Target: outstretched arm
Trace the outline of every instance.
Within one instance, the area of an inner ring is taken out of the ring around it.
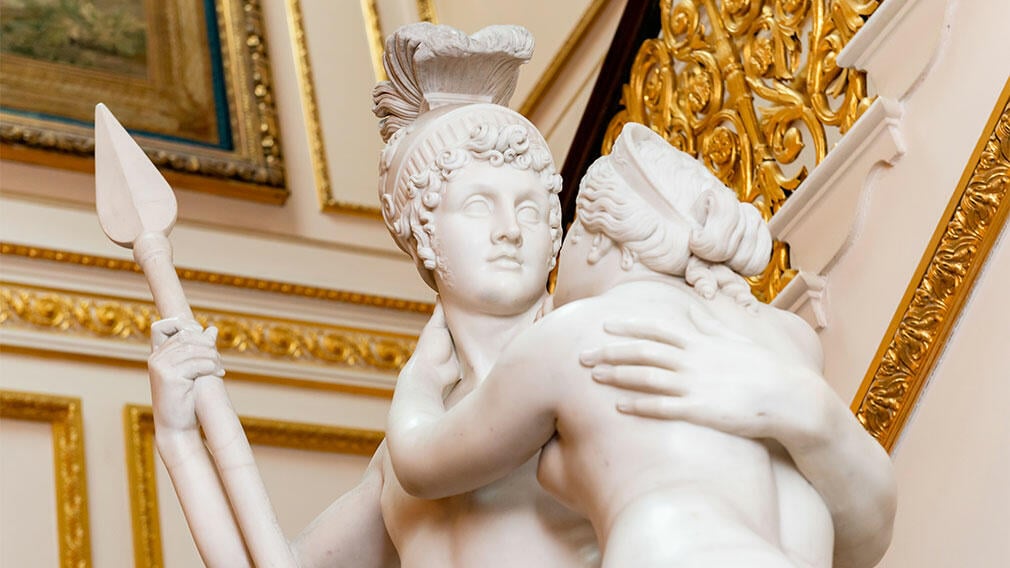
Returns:
[[[531,329],[515,340],[486,379],[461,401],[449,410],[445,410],[443,391],[459,377],[452,342],[439,306],[438,307],[423,331],[414,354],[400,374],[389,415],[386,438],[394,470],[400,483],[409,493],[422,498],[435,499],[466,492],[486,485],[504,476],[527,461],[548,441],[555,431],[552,390],[543,388],[529,388],[534,369],[529,356]]]
[[[155,430],[155,443],[166,466],[198,550],[205,564],[210,567],[240,567],[252,565],[237,523],[199,429],[195,410],[194,381],[197,376],[223,375],[220,358],[215,348],[216,329],[203,330],[196,321],[171,319],[158,321],[152,327],[153,352],[149,360]]]
[[[151,327],[155,350],[149,360],[157,446],[170,475],[200,554],[207,566],[228,568],[254,565],[245,543],[248,537],[240,528],[257,522],[259,535],[268,530],[280,544],[273,551],[281,556],[256,562],[257,566],[281,566],[309,568],[349,565],[364,568],[390,568],[398,565],[398,560],[385,529],[379,507],[382,484],[381,464],[385,452],[379,448],[360,485],[337,500],[292,544],[288,543],[276,521],[265,493],[227,494],[218,475],[218,469],[230,466],[232,475],[238,470],[263,487],[251,454],[230,452],[225,448],[223,453],[246,458],[225,460],[209,451],[199,431],[196,412],[195,379],[201,376],[220,376],[224,374],[215,345],[216,329],[203,330],[194,320],[162,320]],[[246,518],[244,523],[238,523],[236,516],[263,509],[270,511],[266,517]],[[247,442],[240,427],[237,432],[230,432],[235,443]],[[242,507],[231,507],[234,500],[243,500]],[[230,420],[238,421],[229,405]]]
[[[699,333],[685,334],[654,320],[614,321],[605,325],[608,332],[640,341],[612,345],[583,354],[583,363],[593,367],[593,378],[599,382],[650,394],[619,401],[620,411],[667,420],[683,420],[741,436],[774,439],[785,447],[801,472],[818,491],[831,513],[835,532],[834,567],[873,567],[889,546],[896,505],[896,490],[891,462],[885,451],[873,440],[820,376],[819,344],[811,329],[792,330],[795,339],[811,352],[812,366],[783,366],[775,353],[729,330],[710,317],[694,312],[690,313]]]

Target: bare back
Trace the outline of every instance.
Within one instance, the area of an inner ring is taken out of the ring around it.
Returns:
[[[568,331],[560,344],[572,354],[553,373],[556,380],[565,381],[565,393],[557,408],[557,437],[546,453],[555,464],[541,468],[541,482],[586,512],[593,521],[601,542],[631,545],[657,523],[684,528],[683,537],[693,541],[678,543],[675,534],[664,539],[674,558],[678,551],[705,544],[696,540],[699,533],[714,539],[711,544],[718,547],[723,536],[734,542],[753,540],[758,548],[768,545],[780,549],[783,539],[814,543],[803,535],[780,535],[780,515],[780,494],[792,506],[824,511],[830,533],[830,521],[818,495],[797,472],[786,454],[774,446],[683,422],[646,419],[614,412],[616,401],[628,394],[613,387],[594,384],[587,369],[577,363],[578,352],[615,341],[602,330],[603,321],[581,320],[584,314],[611,313],[626,317],[658,318],[684,328],[685,333],[698,333],[687,316],[690,305],[700,306],[721,321],[745,322],[736,332],[772,346],[786,358],[800,355],[770,310],[740,318],[743,309],[727,296],[706,302],[692,292],[664,284],[644,282],[621,285],[598,297],[582,300],[549,316],[568,320],[548,327]],[[713,527],[697,531],[707,518]],[[613,557],[612,544],[605,555]],[[741,535],[725,536],[736,529]],[[826,553],[830,558],[830,541]]]

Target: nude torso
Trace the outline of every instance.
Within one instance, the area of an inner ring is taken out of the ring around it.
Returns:
[[[755,555],[762,550],[798,552],[802,565],[820,566],[831,560],[831,518],[817,493],[796,470],[787,454],[778,447],[687,423],[644,419],[615,413],[614,404],[627,394],[592,382],[587,370],[575,364],[555,373],[569,381],[558,414],[558,437],[544,453],[540,474],[541,481],[567,503],[577,504],[594,522],[601,542],[610,543],[606,558],[640,558],[643,566],[647,557],[662,563],[664,559],[683,559],[696,550],[727,545],[753,546]],[[803,364],[791,340],[771,318],[769,313],[745,319],[738,317],[742,309],[725,296],[708,303],[692,293],[653,282],[621,286],[592,300],[592,312],[665,319],[693,330],[686,313],[691,302],[702,304],[721,321],[743,322],[734,331],[775,349],[782,356]],[[608,339],[600,323],[563,326],[570,331],[564,345],[576,352],[605,343]],[[780,507],[787,502],[790,515],[807,514],[818,522],[800,527],[780,519]],[[656,540],[655,526],[678,527],[677,532]],[[629,549],[615,551],[615,543]]]
[[[388,533],[400,556],[402,568],[465,568],[528,567],[587,568],[599,566],[599,553],[596,538],[587,519],[562,505],[542,488],[537,480],[537,461],[535,457],[503,479],[472,492],[439,500],[418,499],[408,494],[397,480],[387,453],[383,458],[383,486],[381,496],[381,509]],[[457,401],[462,393],[454,393]]]

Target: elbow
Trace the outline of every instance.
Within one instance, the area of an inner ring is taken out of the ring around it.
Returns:
[[[862,510],[860,514],[849,518],[859,524],[857,526],[836,528],[836,537],[846,532],[850,537],[836,543],[835,568],[871,568],[877,565],[887,552],[891,543],[898,502],[896,481],[890,459],[879,468],[874,482],[868,485],[863,493],[864,499],[860,500]]]
[[[439,484],[439,477],[432,471],[430,453],[424,451],[423,445],[402,432],[398,435],[392,435],[391,431],[386,438],[391,465],[397,481],[404,491],[410,495],[418,498],[432,500],[449,496]]]

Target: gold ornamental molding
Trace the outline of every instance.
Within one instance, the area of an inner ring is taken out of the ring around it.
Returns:
[[[124,420],[126,439],[126,452],[135,562],[137,568],[163,567],[162,547],[157,494],[157,478],[155,466],[154,424],[151,406],[127,405],[124,410]],[[241,422],[251,444],[302,450],[368,456],[373,455],[383,438],[383,432],[257,418],[241,417]]]
[[[50,423],[52,428],[57,525],[59,545],[60,566],[64,568],[86,568],[91,566],[90,533],[87,494],[87,471],[85,466],[84,439],[80,399],[43,394],[2,390],[0,394],[0,418]]]
[[[309,286],[287,282],[269,280],[182,268],[176,268],[180,279],[217,285],[256,290],[286,295],[298,296],[385,309],[426,314],[430,314],[433,308],[433,304],[347,291]],[[120,259],[4,242],[0,242],[0,256],[5,255],[16,256],[126,272],[142,273],[141,268],[135,262]]]
[[[976,279],[1003,227],[1010,211],[1010,106],[1010,81],[1008,81],[925,252],[854,400],[852,407],[861,423],[888,451],[893,448],[965,305]]]
[[[632,65],[629,82],[622,88],[621,109],[610,121],[601,150],[607,154],[625,122],[641,122],[661,134],[675,146],[701,159],[722,181],[737,191],[740,200],[753,203],[768,220],[828,152],[832,142],[847,131],[873,100],[867,95],[865,73],[836,66],[835,57],[880,4],[880,0],[664,0],[660,1],[661,37],[644,41]],[[796,274],[789,264],[788,245],[776,241],[768,270],[750,280],[755,296],[769,302]]]
[[[232,149],[204,148],[202,142],[186,143],[149,136],[142,141],[147,155],[162,171],[169,183],[213,194],[281,205],[288,197],[279,126],[263,15],[260,0],[217,0],[209,6],[218,24],[225,87],[230,125],[234,141]],[[4,159],[93,173],[95,142],[93,128],[68,115],[57,121],[43,118],[41,111],[26,115],[4,112],[0,129],[0,154]],[[31,100],[32,89],[47,88],[64,97],[64,105],[71,107],[90,97],[98,96],[110,103],[118,98],[129,107],[138,101],[161,105],[168,104],[150,97],[164,95],[168,87],[155,85],[149,90],[138,88],[136,82],[98,72],[92,73],[73,68],[69,75],[52,78],[52,68],[21,65],[12,77],[19,79],[17,91],[26,93],[25,100]],[[162,66],[178,59],[178,67],[158,68],[158,74],[176,77],[192,71],[194,60],[212,56],[198,51],[186,35],[175,35],[189,30],[192,19],[181,2],[150,3],[150,8],[166,19],[171,35],[157,38],[159,45],[171,47],[172,56],[152,56],[151,60]],[[193,116],[180,115],[157,127],[161,130],[171,129],[173,123],[193,121]],[[184,90],[169,92],[172,100],[185,101],[194,95]],[[103,90],[113,83],[124,92]]]
[[[217,347],[222,354],[232,354],[302,363],[333,365],[346,368],[396,374],[411,355],[417,339],[407,335],[212,310],[197,309],[193,312],[202,325],[215,325],[219,330]],[[158,319],[153,303],[106,296],[87,295],[48,288],[34,287],[0,282],[0,328],[24,328],[94,338],[112,339],[141,344],[149,342],[150,324]]]
[[[287,0],[288,24],[293,43],[299,86],[308,135],[316,189],[321,209],[325,212],[336,212],[381,220],[381,212],[377,206],[369,206],[339,200],[334,194],[329,172],[329,165],[327,160],[313,73],[307,42],[303,14],[300,0]],[[387,79],[382,63],[382,55],[384,48],[384,33],[376,0],[360,0],[366,36],[376,81]],[[415,0],[420,21],[438,22],[433,0]]]

